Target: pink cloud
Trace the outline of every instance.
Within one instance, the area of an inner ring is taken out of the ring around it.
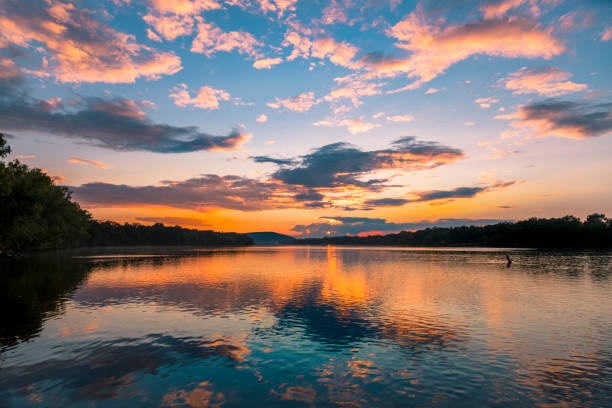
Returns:
[[[580,91],[587,89],[587,85],[572,82],[567,80],[571,77],[571,74],[556,67],[541,67],[528,69],[524,67],[519,70],[508,75],[509,76],[499,81],[504,84],[506,89],[512,90],[514,94],[526,94],[535,93],[551,97],[557,96]]]
[[[266,106],[276,109],[280,109],[281,106],[292,111],[301,112],[308,111],[311,107],[317,103],[314,99],[314,92],[307,92],[296,96],[284,99],[276,98],[274,102],[269,102]]]
[[[410,114],[406,114],[408,115],[401,115],[389,116],[386,118],[388,121],[397,122],[411,122],[414,120],[414,116]]]
[[[353,59],[360,49],[344,41],[338,42],[331,37],[324,36],[326,37],[320,37],[314,40],[311,49],[311,55],[316,58],[328,58],[333,64],[355,69],[359,68],[359,64],[353,60]]]
[[[486,97],[488,98],[479,98],[475,100],[475,103],[479,105],[482,108],[489,108],[491,105],[499,102],[499,100],[491,97]]]
[[[40,4],[40,10],[24,7],[7,7],[0,11],[0,41],[20,47],[27,48],[42,45],[45,53],[42,68],[38,70],[28,70],[29,73],[42,77],[51,76],[62,82],[88,82],[131,83],[139,78],[156,79],[163,75],[171,75],[182,69],[180,57],[171,52],[162,52],[135,42],[135,36],[120,32],[93,18],[89,11],[77,9],[74,5],[50,1]]]
[[[264,45],[256,40],[250,33],[242,31],[235,31],[225,32],[213,23],[206,23],[201,19],[197,26],[197,35],[193,41],[191,49],[191,52],[202,53],[209,57],[220,51],[229,52],[235,49],[240,53],[245,53],[254,58],[258,56],[257,48]]]
[[[170,97],[172,98],[177,106],[184,107],[189,105],[203,109],[213,110],[219,108],[219,100],[224,100],[226,101],[230,99],[230,94],[222,90],[216,89],[206,86],[200,87],[196,96],[195,97],[191,97],[185,84],[180,84],[171,89]]]
[[[293,49],[291,53],[287,58],[288,61],[292,61],[298,57],[302,57],[308,59],[310,54],[310,50],[312,43],[310,39],[306,37],[301,35],[297,32],[293,31],[288,31],[285,35],[284,41],[282,43],[283,46],[293,46]]]
[[[253,67],[257,69],[269,69],[273,66],[279,64],[283,62],[283,58],[267,58],[263,59],[257,60],[253,63]]]
[[[373,123],[364,121],[363,117],[354,119],[334,120],[327,120],[319,121],[312,124],[315,126],[338,127],[346,127],[350,134],[356,134],[366,132],[372,129],[380,126],[380,124]]]
[[[381,93],[380,87],[382,84],[368,81],[357,75],[347,75],[347,76],[334,79],[337,85],[332,91],[323,98],[326,102],[335,102],[342,99],[350,99],[355,107],[359,106],[362,103],[360,99],[365,96],[373,96]]]
[[[194,23],[194,19],[188,16],[176,15],[162,15],[148,14],[143,16],[143,20],[148,24],[154,28],[157,33],[167,40],[171,41],[181,36],[190,35],[193,31]],[[149,35],[149,38],[155,40],[155,32],[153,38]]]
[[[480,6],[480,9],[483,13],[485,19],[493,19],[497,18],[502,17],[509,11],[514,8],[517,8],[525,4],[529,7],[531,14],[537,17],[540,13],[539,7],[537,5],[537,0],[498,0],[498,1],[487,3]]]
[[[606,42],[611,40],[612,38],[612,26],[607,26],[601,34],[601,41],[602,41]]]

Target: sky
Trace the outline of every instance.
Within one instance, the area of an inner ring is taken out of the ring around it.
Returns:
[[[0,131],[7,135],[15,158],[50,175],[58,184],[68,186],[76,200],[97,219],[148,224],[159,222],[192,228],[242,232],[273,231],[302,237],[386,233],[436,226],[479,225],[535,217],[579,216],[601,211],[612,217],[612,3],[608,0],[433,0],[429,1],[373,0],[110,0],[106,1],[0,0]]]

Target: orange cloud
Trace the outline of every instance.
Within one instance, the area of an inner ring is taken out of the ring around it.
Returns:
[[[535,93],[552,97],[580,91],[587,89],[587,85],[575,83],[567,80],[571,77],[571,74],[559,68],[553,67],[541,67],[529,69],[524,67],[517,71],[512,73],[507,77],[499,81],[504,84],[506,89],[512,90],[514,94],[524,94]]]
[[[387,31],[388,35],[394,37],[399,41],[396,46],[412,53],[405,59],[374,53],[366,55],[362,60],[370,76],[394,76],[404,73],[416,81],[400,90],[414,89],[440,75],[453,64],[479,54],[509,58],[523,57],[528,58],[543,58],[548,59],[565,51],[564,45],[552,35],[552,29],[542,29],[538,23],[532,20],[519,18],[477,21],[461,25],[444,25],[442,20],[432,23],[428,22],[422,10],[419,8]]]
[[[104,169],[109,167],[108,165],[100,161],[83,159],[79,158],[73,157],[68,160],[68,162],[95,166],[95,167],[104,168]]]
[[[210,110],[219,108],[219,100],[224,100],[226,101],[230,99],[230,94],[222,90],[216,89],[206,86],[200,87],[196,96],[192,98],[185,84],[180,84],[171,89],[170,97],[174,99],[174,103],[178,106],[183,107],[190,105],[203,109],[208,109]]]
[[[612,38],[612,26],[609,26],[605,28],[605,29],[601,34],[601,41],[602,41],[606,42],[611,40]]]
[[[499,100],[491,97],[486,97],[488,98],[479,98],[475,100],[475,103],[480,105],[479,106],[482,108],[489,108],[491,105],[499,102]]]
[[[135,42],[135,36],[120,32],[93,18],[90,12],[76,9],[75,5],[49,1],[41,4],[39,9],[7,5],[0,10],[0,41],[20,47],[27,48],[42,44],[46,52],[41,69],[27,71],[33,74],[44,77],[50,75],[62,82],[89,82],[132,83],[138,78],[156,79],[163,75],[171,75],[182,69],[180,57],[171,52],[162,52]]]
[[[485,19],[493,19],[497,18],[502,17],[510,10],[518,7],[524,4],[528,4],[530,8],[531,13],[536,17],[539,15],[540,11],[537,5],[537,0],[502,0],[482,5],[480,9],[483,13]]]
[[[411,122],[414,120],[414,116],[410,114],[406,115],[401,115],[389,116],[386,118],[388,121],[397,122]]]
[[[383,84],[365,81],[362,77],[355,75],[348,75],[344,77],[335,78],[334,80],[337,84],[336,88],[322,99],[328,102],[336,102],[342,99],[350,99],[354,106],[356,107],[362,104],[361,97],[366,96],[373,96],[381,93],[380,88]]]

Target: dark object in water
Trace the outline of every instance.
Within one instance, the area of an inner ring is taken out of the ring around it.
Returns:
[[[507,267],[510,267],[512,263],[512,261],[509,255],[507,254],[506,253],[507,263]]]

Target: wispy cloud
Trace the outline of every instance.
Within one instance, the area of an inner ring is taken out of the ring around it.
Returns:
[[[282,107],[293,111],[300,112],[308,111],[313,106],[317,103],[315,100],[313,92],[306,92],[299,95],[283,99],[276,97],[274,102],[267,103],[267,106],[274,109],[278,109]]]
[[[94,160],[91,160],[74,157],[70,157],[67,161],[71,163],[73,163],[89,165],[105,169],[109,167],[108,165],[103,162]]]
[[[529,104],[523,106],[513,113],[499,116],[495,118],[512,120],[511,126],[524,130],[530,136],[536,137],[553,136],[575,139],[582,139],[606,135],[612,133],[612,103],[593,104],[586,102],[576,102],[556,100],[553,99]]]
[[[500,80],[507,90],[512,90],[514,94],[524,94],[535,93],[546,96],[552,97],[580,91],[587,89],[587,85],[572,82],[567,80],[571,77],[571,74],[557,67],[544,66],[530,69],[524,67],[517,71],[512,73],[507,77]]]

